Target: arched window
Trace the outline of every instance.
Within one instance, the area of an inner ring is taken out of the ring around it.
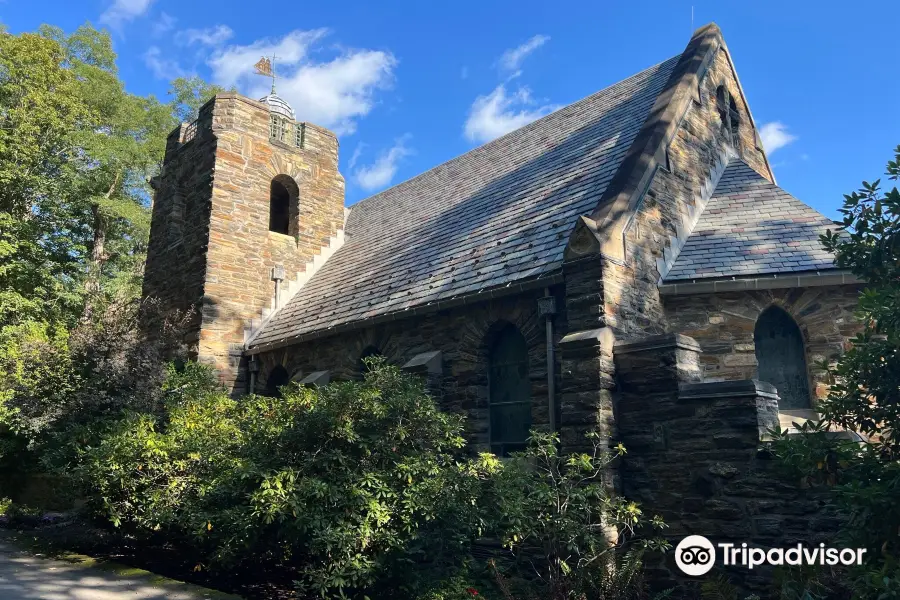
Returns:
[[[810,409],[810,396],[804,346],[801,331],[791,316],[781,308],[772,305],[761,314],[756,325],[754,335],[756,357],[759,365],[759,379],[775,385],[780,396],[779,409]]]
[[[281,393],[280,388],[283,386],[288,384],[290,380],[287,370],[283,366],[278,365],[271,371],[266,381],[265,396],[280,397]]]
[[[717,89],[716,98],[717,108],[722,124],[723,130],[727,131],[728,139],[736,150],[740,150],[739,136],[740,116],[735,99],[724,85],[720,85]]]
[[[531,425],[531,388],[528,371],[528,358],[526,341],[517,328],[508,324],[498,334],[489,351],[489,420],[491,451],[501,456],[524,449],[526,445]]]
[[[364,373],[368,371],[368,366],[364,363],[366,358],[378,356],[382,356],[382,354],[378,348],[371,345],[366,347],[360,355],[358,363],[358,369],[360,373]]]
[[[291,195],[284,183],[277,178],[272,180],[270,187],[270,203],[269,230],[278,233],[285,234],[289,234],[290,214],[290,205]]]
[[[282,174],[275,177],[270,184],[270,199],[269,230],[278,233],[288,235],[296,235],[299,231],[299,189],[296,182],[291,176]]]

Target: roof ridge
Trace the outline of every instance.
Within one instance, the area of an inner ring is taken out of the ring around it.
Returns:
[[[653,105],[612,178],[590,214],[590,220],[595,224],[591,228],[601,254],[617,262],[627,261],[626,238],[627,229],[659,165],[665,164],[667,147],[675,135],[690,106],[692,100],[699,92],[699,85],[716,53],[723,43],[721,31],[715,23],[710,23],[696,30],[685,47]],[[574,257],[579,254],[574,248],[570,248]]]

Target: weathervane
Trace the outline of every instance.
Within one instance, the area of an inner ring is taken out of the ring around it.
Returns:
[[[271,77],[272,81],[272,94],[275,94],[275,82],[276,76],[274,63],[275,63],[276,56],[273,54],[271,58],[263,56],[254,66],[256,74]]]

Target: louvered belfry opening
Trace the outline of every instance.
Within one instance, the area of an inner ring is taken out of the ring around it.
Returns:
[[[740,112],[738,111],[737,104],[734,97],[724,85],[720,85],[717,89],[716,98],[717,108],[722,124],[723,129],[727,132],[729,139],[735,150],[740,151],[740,146],[739,129],[741,121]]]

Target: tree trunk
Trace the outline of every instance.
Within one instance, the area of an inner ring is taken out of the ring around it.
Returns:
[[[108,227],[107,219],[103,214],[99,204],[93,204],[91,208],[93,219],[93,242],[85,285],[86,298],[82,318],[83,322],[91,319],[96,298],[101,290],[101,275],[104,264],[108,257],[105,251],[105,244]],[[119,173],[116,174],[113,181],[105,196],[108,200],[112,196],[119,180]]]

